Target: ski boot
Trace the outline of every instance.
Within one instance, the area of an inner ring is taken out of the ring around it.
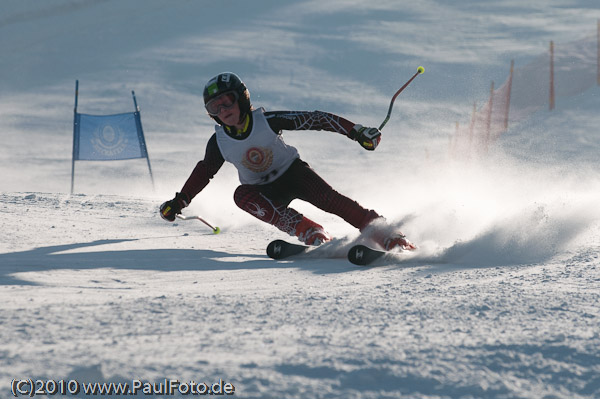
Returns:
[[[407,239],[406,236],[401,233],[397,233],[390,236],[383,238],[383,240],[378,240],[378,244],[387,251],[389,251],[393,249],[398,248],[402,250],[415,250],[416,246]]]
[[[299,240],[303,242],[307,245],[317,246],[331,240],[332,238],[324,229],[322,226],[305,217],[303,217],[301,221],[296,225],[295,234]]]
[[[385,217],[377,217],[368,224],[365,228],[361,229],[362,236],[378,246],[384,251],[388,251],[396,249],[405,250],[414,250],[418,248],[407,239],[405,235],[397,230],[394,233],[395,227],[387,223]]]
[[[417,247],[407,239],[405,235],[400,232],[393,232],[388,228],[375,228],[375,231],[368,234],[369,239],[382,249],[388,251],[395,249],[406,250],[413,250]]]

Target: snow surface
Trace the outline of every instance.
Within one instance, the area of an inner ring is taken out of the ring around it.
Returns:
[[[504,81],[511,58],[523,63],[547,50],[548,41],[567,42],[594,32],[600,12],[596,1],[429,1],[310,1],[200,2],[55,0],[50,2],[3,0],[0,5],[0,173],[0,238],[0,397],[9,397],[12,378],[78,379],[91,382],[171,379],[232,383],[241,398],[600,398],[600,257],[599,88],[557,102],[555,112],[541,111],[506,133],[486,158],[459,160],[448,157],[448,144],[456,121],[468,121],[472,102],[486,98],[490,80]],[[337,218],[298,201],[292,205],[324,225],[339,240],[311,256],[275,263],[263,253],[270,239],[289,237],[238,210],[231,197],[237,183],[235,169],[226,165],[184,213],[201,215],[223,230],[216,236],[198,221],[164,222],[157,214],[158,205],[178,191],[202,154],[213,125],[202,109],[201,93],[205,80],[226,69],[239,73],[250,88],[254,104],[271,109],[318,109],[338,113],[360,124],[377,126],[384,117],[391,94],[422,64],[426,69],[398,99],[380,147],[373,154],[338,135],[325,132],[284,132],[285,138],[333,187],[384,214],[421,247],[415,254],[390,256],[377,267],[359,269],[339,256],[358,233]],[[136,90],[156,182],[153,192],[144,160],[76,163],[75,194],[69,196],[74,82],[80,80],[79,112],[107,114],[134,110],[129,92]]]

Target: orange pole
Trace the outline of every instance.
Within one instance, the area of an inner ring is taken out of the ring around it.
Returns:
[[[554,44],[552,40],[550,43],[550,84],[549,97],[550,95],[549,102],[549,109],[552,110],[555,108],[555,99],[554,76]]]
[[[507,95],[506,104],[505,117],[504,126],[504,130],[508,129],[509,116],[510,104],[512,85],[513,76],[514,68],[514,60],[511,60],[510,74],[509,77]]]
[[[485,147],[486,153],[489,149],[489,146],[491,130],[491,123],[492,115],[493,101],[494,87],[494,83],[492,80],[491,85],[489,103],[489,109],[487,119],[486,134],[485,143]]]
[[[471,120],[469,128],[469,149],[471,149],[472,145],[473,138],[474,134],[474,129],[476,112],[477,104],[475,101],[473,104],[473,108]]]

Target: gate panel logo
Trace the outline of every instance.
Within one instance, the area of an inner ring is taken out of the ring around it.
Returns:
[[[122,132],[117,128],[110,125],[105,125],[94,132],[93,136],[91,139],[92,145],[97,152],[105,156],[116,156],[124,151],[128,144],[128,140]]]

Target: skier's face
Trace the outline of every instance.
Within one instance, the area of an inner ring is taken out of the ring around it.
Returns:
[[[223,108],[227,109],[232,107],[234,103],[236,103],[238,99],[238,94],[234,91],[230,91],[219,95],[206,103],[205,107],[208,113],[212,116],[218,116],[220,112]]]
[[[240,124],[240,109],[237,101],[229,108],[221,107],[217,116],[223,123],[229,126],[236,126]]]

